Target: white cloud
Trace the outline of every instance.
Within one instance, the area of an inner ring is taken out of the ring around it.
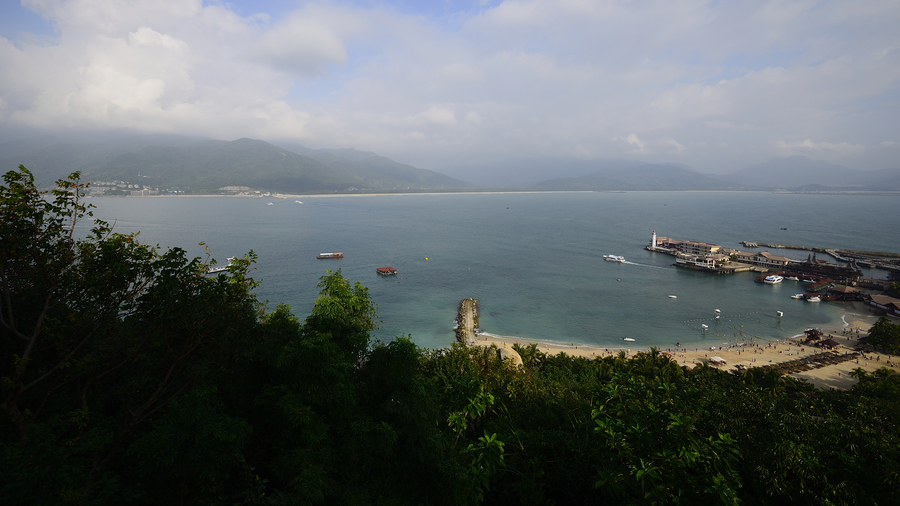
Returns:
[[[647,153],[646,144],[645,142],[641,141],[637,135],[632,133],[625,137],[616,137],[612,140],[617,141],[623,141],[634,148],[631,151],[632,153],[639,154]]]
[[[776,144],[779,149],[791,154],[803,152],[808,153],[836,152],[843,154],[848,154],[862,152],[866,150],[868,146],[846,142],[830,143],[832,142],[815,142],[809,139],[805,139],[800,141],[787,141],[779,140]]]
[[[347,59],[347,53],[342,40],[325,24],[320,20],[313,19],[303,15],[296,15],[289,20],[264,33],[253,45],[248,52],[249,58],[266,62],[277,68],[301,74],[310,77],[324,73],[328,64],[344,64]]]
[[[289,138],[314,145],[372,150],[411,163],[433,167],[462,155],[499,157],[509,153],[595,157],[625,156],[661,162],[671,155],[698,168],[727,172],[779,154],[814,154],[858,168],[878,168],[894,164],[895,140],[900,134],[900,105],[895,98],[900,86],[900,13],[895,0],[874,0],[862,3],[802,0],[710,2],[698,0],[649,0],[645,2],[570,0],[510,0],[443,18],[400,14],[389,3],[370,8],[313,0],[282,16],[260,13],[241,18],[225,4],[192,0],[25,0],[25,5],[50,21],[59,33],[52,45],[0,38],[0,133],[18,132],[22,127],[123,128],[221,137]]]

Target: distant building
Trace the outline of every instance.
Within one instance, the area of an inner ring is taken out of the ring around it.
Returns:
[[[869,303],[870,306],[883,310],[887,313],[896,316],[900,316],[900,300],[886,295],[872,294]]]

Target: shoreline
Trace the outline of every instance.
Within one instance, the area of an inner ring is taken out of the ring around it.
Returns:
[[[789,375],[795,378],[805,380],[817,388],[847,390],[859,381],[849,375],[855,368],[861,368],[870,373],[899,360],[894,356],[872,352],[863,355],[853,349],[858,342],[858,336],[864,336],[879,317],[874,315],[857,312],[859,308],[853,305],[837,320],[819,327],[824,332],[823,339],[831,338],[841,345],[835,351],[841,355],[858,354],[858,358]],[[738,364],[746,368],[767,366],[810,357],[824,351],[820,347],[803,345],[796,335],[784,339],[772,338],[750,339],[743,343],[721,346],[700,347],[695,344],[674,348],[656,348],[662,353],[666,354],[681,366],[692,368],[702,363],[710,362],[710,358],[715,356],[724,359],[727,363],[720,368],[730,371]],[[514,354],[513,343],[524,347],[537,343],[539,351],[552,355],[562,353],[570,356],[591,359],[617,355],[624,351],[628,358],[651,349],[640,346],[640,341],[624,342],[620,347],[604,347],[579,343],[563,343],[494,335],[478,331],[472,344],[479,346],[493,346]],[[848,329],[854,329],[852,335],[848,333]],[[899,364],[892,367],[900,368]]]

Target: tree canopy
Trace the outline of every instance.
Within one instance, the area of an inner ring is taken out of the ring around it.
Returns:
[[[496,349],[458,344],[439,350],[421,350],[410,335],[373,343],[370,332],[377,327],[376,307],[365,287],[329,270],[322,276],[311,314],[301,319],[282,303],[269,311],[253,297],[252,251],[222,274],[208,275],[208,261],[186,258],[183,249],[158,250],[97,220],[89,230],[78,224],[91,215],[82,199],[77,173],[49,193],[38,191],[27,168],[6,173],[0,192],[0,409],[0,494],[5,504],[441,504],[900,504],[900,376],[888,369],[858,374],[859,382],[851,391],[819,391],[804,382],[757,368],[735,376],[712,367],[685,368],[655,350],[634,355],[589,359],[541,353],[535,345],[517,348],[523,365],[501,359]],[[880,321],[872,333],[893,329]]]

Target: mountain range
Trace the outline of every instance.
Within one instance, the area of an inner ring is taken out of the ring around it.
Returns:
[[[82,180],[121,180],[164,189],[198,192],[215,192],[224,186],[247,186],[255,189],[285,193],[344,192],[364,191],[393,192],[434,190],[443,191],[473,189],[474,185],[435,172],[406,165],[372,153],[353,150],[310,150],[301,146],[293,147],[306,155],[262,141],[244,138],[229,142],[211,140],[181,139],[172,137],[132,138],[93,144],[61,142],[48,136],[19,142],[0,144],[0,164],[7,170],[23,164],[33,172],[39,185],[46,186],[76,170],[82,171]]]
[[[313,149],[291,142],[269,142],[245,138],[230,142],[172,135],[157,134],[124,136],[99,140],[42,136],[0,143],[0,169],[4,172],[23,164],[34,173],[38,185],[47,186],[75,171],[82,171],[82,180],[123,180],[163,189],[213,194],[224,186],[245,186],[258,190],[286,193],[450,191],[496,189],[627,191],[656,190],[732,190],[847,191],[900,191],[900,169],[862,171],[801,157],[776,158],[723,175],[704,174],[684,165],[672,163],[650,164],[631,160],[611,159],[584,160],[567,157],[515,158],[442,169],[455,177],[397,162],[372,152],[352,149]]]

